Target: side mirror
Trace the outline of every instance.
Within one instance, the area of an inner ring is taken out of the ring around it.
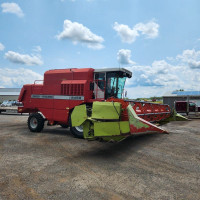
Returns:
[[[94,83],[92,81],[90,84],[90,90],[93,91],[94,89]]]

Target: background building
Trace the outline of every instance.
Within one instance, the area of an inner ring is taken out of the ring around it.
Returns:
[[[0,88],[0,100],[1,104],[4,100],[17,100],[21,90],[21,88]]]
[[[189,101],[195,102],[199,107],[200,105],[200,91],[175,91],[173,92],[168,92],[163,95],[163,102],[164,104],[168,104],[172,110],[173,107],[174,109],[174,101],[187,101],[189,98]]]

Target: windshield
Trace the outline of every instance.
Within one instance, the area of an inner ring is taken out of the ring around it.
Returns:
[[[106,95],[105,93],[106,99],[110,97],[121,98],[122,98],[122,96],[124,88],[126,77],[120,76],[119,72],[108,72],[106,75]]]

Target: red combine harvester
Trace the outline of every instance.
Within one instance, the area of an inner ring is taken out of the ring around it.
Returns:
[[[58,124],[64,127],[70,127],[71,133],[75,136],[80,138],[83,137],[87,139],[95,139],[100,138],[104,140],[111,141],[109,140],[119,141],[133,134],[143,132],[165,132],[164,130],[149,122],[159,122],[170,118],[171,114],[170,107],[166,105],[155,104],[146,102],[126,101],[122,99],[124,88],[126,78],[132,78],[132,72],[122,68],[100,69],[85,68],[79,69],[74,68],[72,69],[58,69],[45,72],[42,84],[38,80],[31,84],[24,85],[21,91],[18,101],[23,103],[23,106],[18,107],[18,113],[29,113],[28,124],[30,131],[35,132],[39,132],[43,129],[45,121],[48,121],[48,125],[54,125]]]

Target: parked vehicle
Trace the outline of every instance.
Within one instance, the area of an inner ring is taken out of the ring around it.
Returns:
[[[15,104],[15,106],[23,106],[22,102],[16,101]]]
[[[177,113],[186,113],[187,115],[191,112],[200,112],[200,108],[195,102],[181,101],[175,101],[175,109]]]
[[[5,107],[8,101],[3,101],[3,103],[1,103],[1,107]]]
[[[3,101],[3,104],[2,102],[1,107],[11,107],[13,103],[12,101]]]

